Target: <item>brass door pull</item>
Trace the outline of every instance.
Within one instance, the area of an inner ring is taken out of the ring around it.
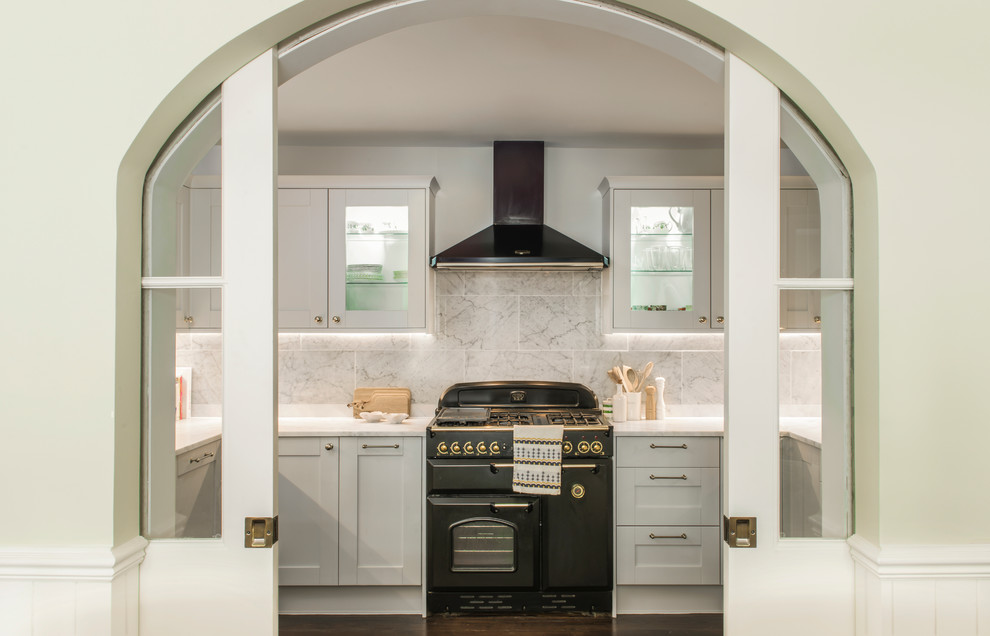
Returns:
[[[651,474],[650,477],[651,480],[664,479],[674,479],[687,480],[687,475],[675,476],[658,476]]]
[[[657,535],[650,533],[649,537],[652,539],[687,539],[687,534],[683,533],[679,535]]]
[[[687,449],[688,447],[686,443],[679,445],[658,445],[651,443],[650,446],[651,449]]]
[[[401,447],[397,442],[396,444],[386,445],[376,445],[362,444],[362,449],[379,448],[393,448],[397,449]]]

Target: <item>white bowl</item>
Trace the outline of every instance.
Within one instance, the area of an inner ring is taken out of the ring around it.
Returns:
[[[396,424],[400,423],[408,417],[408,413],[388,413],[390,414],[385,414],[384,419],[385,423]]]
[[[378,411],[372,412],[363,412],[358,415],[367,422],[378,422],[382,420],[385,416],[384,412]]]

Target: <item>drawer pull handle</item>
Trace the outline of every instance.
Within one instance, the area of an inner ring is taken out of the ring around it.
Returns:
[[[498,473],[500,469],[507,468],[511,468],[515,465],[512,463],[489,463],[490,471],[494,474]]]
[[[658,476],[651,474],[650,477],[651,480],[666,479],[674,479],[687,480],[687,475],[675,476]]]
[[[651,443],[650,446],[651,449],[687,449],[688,447],[686,443],[679,445],[658,445]]]
[[[687,534],[683,533],[679,535],[657,535],[650,533],[649,537],[652,539],[682,539],[687,540]]]
[[[197,458],[191,458],[189,461],[190,464],[195,463],[199,463],[207,459],[215,456],[215,453],[211,451],[206,453],[202,456]]]
[[[362,444],[362,449],[381,448],[393,448],[397,449],[401,447],[397,442],[396,444],[386,445],[376,445]]]

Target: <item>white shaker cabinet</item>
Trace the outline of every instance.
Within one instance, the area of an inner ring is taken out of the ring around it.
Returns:
[[[710,319],[710,258],[711,180],[650,177],[608,177],[602,183],[604,229],[603,246],[611,263],[603,278],[605,331],[681,331],[708,327]]]
[[[720,439],[705,437],[620,437],[616,443],[616,581],[618,585],[718,585],[721,581],[720,554]]]
[[[220,446],[221,442],[218,440],[195,447],[176,456],[175,525],[175,537],[208,538],[220,536]]]
[[[338,534],[339,438],[293,437],[279,437],[279,470],[278,491],[279,513],[279,585],[336,585],[338,580]]]
[[[419,585],[421,581],[423,484],[422,440],[417,437],[279,437],[279,584],[285,586]]]
[[[291,188],[280,188],[278,194],[278,326],[280,330],[290,330],[326,327],[328,294],[328,191],[324,189]]]
[[[422,480],[422,439],[414,437],[341,437],[339,585],[417,585],[421,583],[423,485]]]
[[[606,177],[599,189],[603,197],[604,249],[611,262],[603,277],[603,325],[606,333],[627,331],[644,332],[722,330],[727,318],[724,305],[724,245],[725,201],[722,177]],[[780,248],[781,276],[785,278],[816,278],[821,276],[821,224],[818,192],[810,177],[781,177],[780,206]],[[814,291],[792,290],[781,298],[780,329],[810,331],[820,329],[820,294]]]
[[[186,213],[179,215],[178,241],[179,253],[178,276],[221,276],[221,190],[217,188],[183,188],[188,194],[188,203],[185,207]],[[218,330],[221,325],[221,295],[219,289],[186,289],[178,292],[177,315],[177,329],[201,329]]]

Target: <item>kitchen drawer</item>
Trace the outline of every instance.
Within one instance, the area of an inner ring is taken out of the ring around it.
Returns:
[[[220,440],[205,444],[176,456],[176,475],[180,476],[197,468],[203,467],[216,461],[219,457]]]
[[[616,499],[617,523],[621,525],[649,524],[662,525],[719,525],[720,498],[719,468],[691,468],[677,467],[673,468],[616,468]]]
[[[338,438],[302,437],[278,437],[278,453],[280,457],[303,456],[320,456],[324,451],[324,445],[329,444],[338,445]]]
[[[618,526],[616,533],[616,554],[617,584],[646,585],[720,585],[720,527],[665,526],[653,527]]]
[[[716,468],[720,466],[720,439],[716,437],[618,437],[615,455],[615,462],[617,467],[650,467],[654,466],[675,467],[712,467]]]
[[[403,455],[407,445],[411,444],[412,439],[405,437],[365,437],[356,439],[356,455]]]

